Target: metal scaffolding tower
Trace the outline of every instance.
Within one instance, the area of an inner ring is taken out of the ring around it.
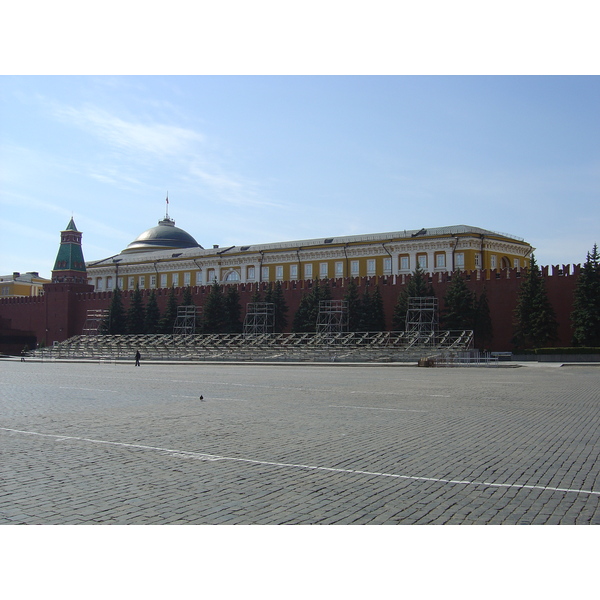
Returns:
[[[319,302],[319,309],[317,323],[317,333],[324,334],[331,334],[344,332],[348,332],[348,303],[344,300],[323,300]]]
[[[275,307],[274,303],[262,302],[252,302],[247,304],[246,314],[244,320],[243,331],[244,335],[253,335],[274,333]]]
[[[406,316],[406,332],[414,335],[420,340],[435,343],[437,336],[439,327],[438,316],[438,301],[436,297],[410,297],[408,300],[408,308]]]
[[[177,316],[174,323],[173,332],[174,335],[192,335],[195,333],[197,316],[198,316],[198,309],[195,305],[177,306]]]
[[[107,321],[109,314],[109,309],[88,309],[86,316],[86,320],[83,327],[82,334],[89,336],[99,335],[101,327],[103,322]]]

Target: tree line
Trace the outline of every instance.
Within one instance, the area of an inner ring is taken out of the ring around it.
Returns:
[[[548,297],[541,271],[532,255],[529,269],[520,286],[513,324],[513,344],[517,349],[545,347],[556,341],[558,326],[556,315]],[[175,288],[171,287],[164,314],[159,309],[155,290],[151,290],[147,301],[144,305],[141,289],[135,288],[128,309],[124,308],[121,291],[117,288],[113,291],[108,317],[101,327],[101,332],[109,334],[137,334],[172,333],[176,318],[178,305]],[[463,273],[457,271],[451,275],[451,281],[443,298],[443,308],[439,316],[441,330],[474,330],[476,347],[484,348],[491,342],[493,335],[491,318],[486,289],[479,295],[469,290]],[[577,346],[600,346],[600,256],[596,244],[588,254],[577,281],[571,318],[574,332],[573,344]],[[243,331],[242,308],[237,286],[222,286],[215,280],[203,305],[203,313],[196,326],[196,333],[239,333]],[[385,331],[386,324],[383,300],[378,286],[367,286],[361,295],[354,278],[349,278],[343,299],[347,302],[349,332]],[[310,291],[304,294],[292,319],[291,330],[295,332],[316,332],[320,301],[333,299],[328,283],[315,280]],[[399,294],[392,316],[392,330],[405,331],[409,297],[435,297],[434,290],[425,272],[417,267]],[[284,332],[288,325],[288,308],[280,282],[270,283],[264,294],[256,290],[250,302],[268,302],[274,304],[274,332]],[[187,286],[183,293],[181,306],[194,305],[191,289]]]

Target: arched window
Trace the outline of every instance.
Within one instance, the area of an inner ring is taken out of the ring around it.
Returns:
[[[232,270],[225,274],[224,281],[227,282],[235,282],[240,281],[240,275],[236,270]]]

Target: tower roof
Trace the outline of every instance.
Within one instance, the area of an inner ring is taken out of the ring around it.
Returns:
[[[72,216],[65,230],[66,231],[78,231],[76,225],[75,225],[73,217]]]
[[[83,255],[81,243],[81,234],[76,227],[72,217],[67,228],[61,232],[61,241],[52,273],[59,271],[74,271],[82,273],[86,273],[86,267]]]

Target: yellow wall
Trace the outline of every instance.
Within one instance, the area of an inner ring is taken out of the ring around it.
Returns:
[[[51,280],[40,280],[32,283],[17,281],[4,281],[0,282],[0,297],[20,297],[37,296],[43,294],[43,282],[49,283]]]

